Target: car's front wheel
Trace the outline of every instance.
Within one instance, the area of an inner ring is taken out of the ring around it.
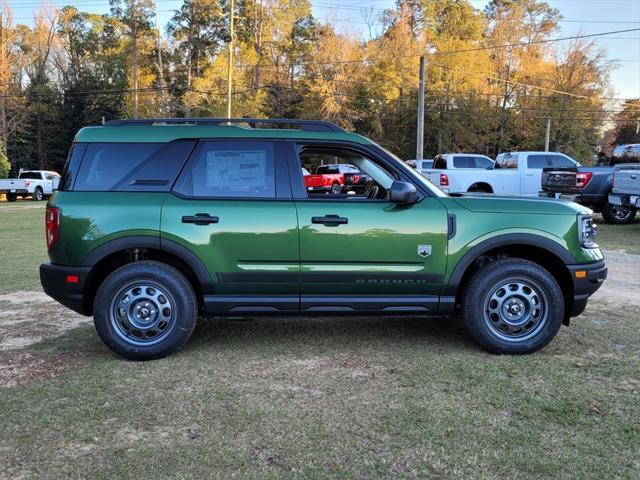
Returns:
[[[123,357],[134,360],[147,360],[165,357],[183,346],[191,336],[197,321],[198,305],[193,288],[181,272],[170,266],[159,262],[149,261],[142,261],[125,265],[111,273],[99,287],[95,299],[93,313],[96,330],[103,342],[113,351]]]
[[[546,346],[556,335],[562,323],[565,305],[563,294],[556,280],[546,269],[535,263],[523,259],[507,258],[489,263],[474,273],[466,284],[462,299],[462,308],[465,325],[472,338],[482,347],[493,353],[512,354],[525,354],[534,352]]]

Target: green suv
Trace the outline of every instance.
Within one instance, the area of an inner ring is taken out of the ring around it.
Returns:
[[[46,236],[50,261],[39,268],[44,292],[78,313],[93,316],[98,335],[115,353],[130,359],[160,358],[183,346],[193,332],[199,314],[217,317],[276,315],[448,315],[459,309],[472,339],[492,353],[530,354],[546,345],[569,318],[580,314],[608,274],[597,243],[590,210],[573,203],[549,199],[503,198],[491,196],[447,196],[403,162],[367,138],[322,121],[245,119],[151,119],[110,121],[101,126],[82,128],[75,137],[58,190],[50,199],[46,211]],[[320,191],[306,185],[306,178],[321,165],[347,164],[352,173],[339,191]],[[359,183],[357,194],[348,182]]]

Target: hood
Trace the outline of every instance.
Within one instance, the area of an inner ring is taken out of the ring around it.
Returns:
[[[579,213],[592,213],[592,211],[585,207],[575,203],[563,200],[528,197],[508,196],[495,196],[479,195],[475,196],[452,197],[453,201],[462,207],[470,211],[486,213],[511,213],[534,214],[561,215],[575,215]]]

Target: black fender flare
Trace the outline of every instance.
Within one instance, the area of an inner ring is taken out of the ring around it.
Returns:
[[[569,265],[577,263],[575,258],[568,250],[558,243],[545,237],[540,235],[515,233],[498,235],[483,241],[469,250],[455,266],[447,284],[444,288],[443,295],[455,296],[464,274],[474,261],[483,254],[496,248],[505,246],[526,245],[544,249],[558,257],[565,265]]]
[[[119,251],[135,248],[148,248],[166,252],[171,254],[183,261],[194,273],[198,279],[203,294],[214,294],[214,288],[213,283],[209,273],[202,261],[192,252],[185,247],[171,240],[165,239],[158,236],[144,235],[138,235],[136,236],[127,236],[108,241],[88,253],[82,261],[81,265],[92,267],[100,261],[110,255]]]

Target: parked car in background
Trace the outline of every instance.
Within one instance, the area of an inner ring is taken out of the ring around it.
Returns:
[[[0,180],[0,194],[4,193],[7,197],[7,201],[12,202],[20,197],[24,198],[31,196],[33,200],[40,201],[51,196],[58,187],[60,176],[58,173],[52,171],[36,170],[21,170],[17,178]]]
[[[411,159],[405,161],[407,164],[422,173],[422,170],[431,169],[434,161],[433,159]]]
[[[439,171],[432,180],[435,185],[450,193],[478,192],[532,196],[538,196],[543,168],[547,166],[574,166],[579,164],[575,160],[565,154],[552,152],[511,152],[499,154],[492,169],[472,168],[451,169],[446,171]]]
[[[568,166],[559,168],[545,168],[542,176],[540,196],[562,198],[579,203],[601,213],[606,222],[612,224],[627,224],[632,222],[637,214],[635,205],[624,205],[610,201],[613,189],[614,175],[614,166]],[[640,144],[616,146],[609,165],[619,165],[631,162],[640,162]]]
[[[487,156],[476,154],[443,154],[435,156],[431,168],[425,168],[420,171],[433,183],[445,191],[454,192],[458,191],[455,186],[451,191],[451,184],[449,178],[449,171],[471,170],[482,169],[486,170],[494,168],[494,161]]]
[[[350,164],[339,164],[335,164],[321,165],[317,167],[314,174],[308,174],[304,176],[305,185],[310,192],[328,192],[333,194],[337,194],[346,191],[351,190],[357,193],[363,193],[370,178],[363,172],[355,166]]]
[[[612,192],[609,196],[609,202],[613,205],[630,208],[640,208],[640,163],[635,164],[620,164],[614,167]]]

